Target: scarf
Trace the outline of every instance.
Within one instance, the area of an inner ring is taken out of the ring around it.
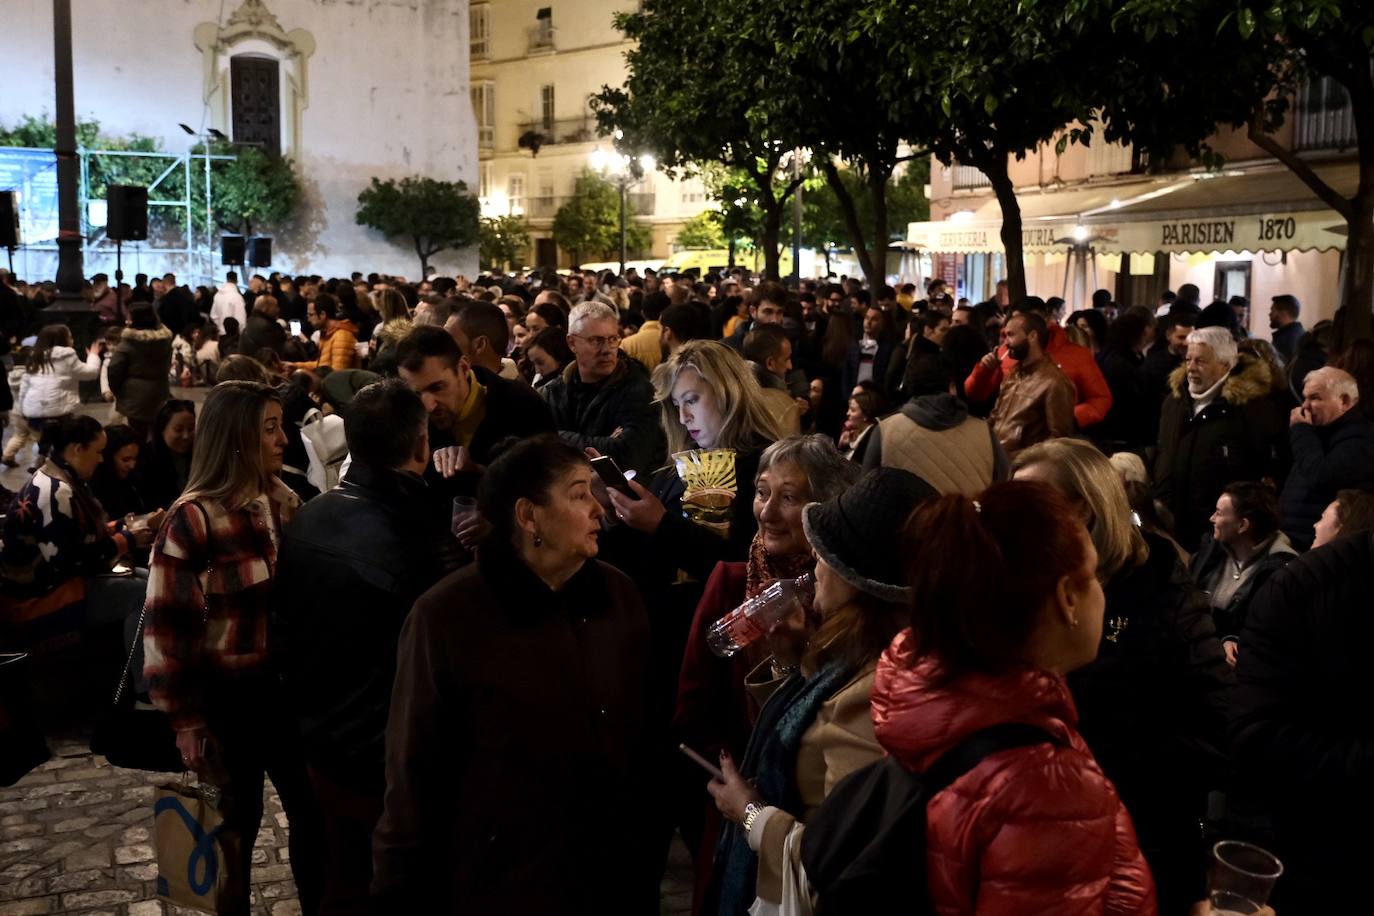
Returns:
[[[761,531],[755,533],[750,545],[746,573],[746,599],[754,598],[774,581],[781,579],[794,579],[814,569],[816,561],[814,556],[809,550],[802,554],[779,557],[769,554],[764,546],[763,535]]]
[[[856,668],[839,659],[828,663],[808,678],[796,672],[776,690],[761,710],[740,768],[744,778],[753,780],[765,804],[793,811],[801,809],[795,778],[797,756],[803,735],[814,722],[820,706],[851,679]],[[726,821],[718,840],[715,855],[714,882],[718,916],[740,916],[748,911],[756,897],[757,858],[739,825]]]

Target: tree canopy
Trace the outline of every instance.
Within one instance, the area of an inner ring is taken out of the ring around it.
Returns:
[[[468,247],[478,241],[479,207],[477,198],[469,193],[465,181],[449,182],[421,176],[413,176],[398,180],[373,178],[370,185],[359,194],[356,222],[380,232],[389,238],[410,240],[420,261],[422,278],[428,275],[429,259],[439,251]]]
[[[483,269],[504,270],[519,263],[530,244],[528,225],[521,216],[500,216],[481,220],[479,231],[479,259]]]
[[[610,260],[618,256],[620,245],[619,223],[620,205],[619,191],[614,184],[590,169],[585,169],[575,182],[574,195],[558,209],[554,217],[553,232],[557,245],[571,254],[575,262],[596,258]],[[631,253],[649,248],[652,240],[650,231],[627,213],[626,226],[626,247]]]

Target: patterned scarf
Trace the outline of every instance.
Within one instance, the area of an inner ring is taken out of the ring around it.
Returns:
[[[809,550],[801,554],[778,557],[769,554],[764,546],[763,535],[761,531],[755,533],[750,546],[746,574],[746,598],[753,598],[778,579],[794,579],[814,569],[816,561],[814,556]]]

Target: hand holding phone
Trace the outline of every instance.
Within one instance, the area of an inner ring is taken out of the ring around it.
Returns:
[[[640,498],[630,486],[628,479],[619,468],[613,459],[608,456],[599,456],[591,459],[591,464],[593,469],[608,488],[614,489],[631,499],[637,500]]]

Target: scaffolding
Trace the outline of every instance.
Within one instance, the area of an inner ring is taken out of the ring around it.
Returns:
[[[79,197],[84,259],[87,275],[97,272],[94,265],[113,260],[117,244],[105,234],[105,188],[110,184],[146,184],[148,192],[148,241],[124,244],[124,256],[141,272],[143,257],[151,257],[158,273],[169,269],[193,283],[214,284],[215,240],[211,162],[235,160],[236,156],[202,151],[180,153],[79,148]],[[0,190],[18,190],[22,244],[15,250],[21,263],[18,274],[32,279],[52,275],[57,255],[56,157],[52,149],[0,147]],[[205,216],[202,232],[195,227],[194,209],[204,202]]]

